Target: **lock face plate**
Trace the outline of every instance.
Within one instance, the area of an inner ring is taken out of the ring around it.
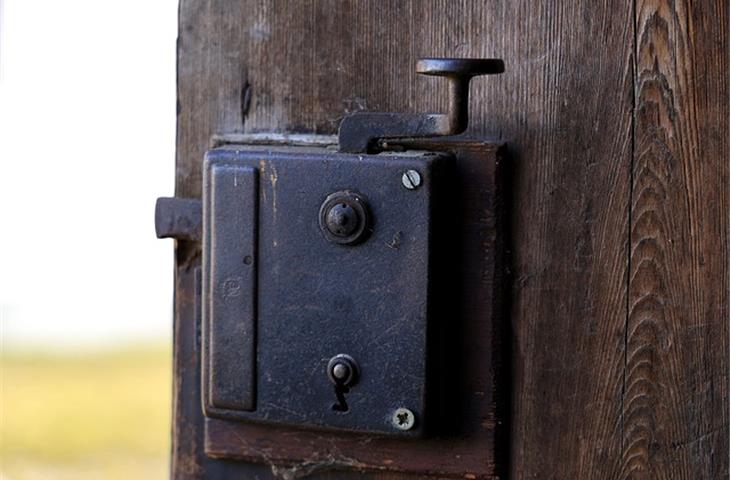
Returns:
[[[420,436],[428,422],[427,401],[429,366],[438,362],[427,335],[435,323],[448,322],[434,307],[447,301],[439,282],[447,283],[450,248],[443,239],[449,205],[453,158],[446,153],[409,152],[362,155],[338,153],[325,148],[233,145],[209,151],[204,164],[203,212],[202,343],[203,405],[206,416],[247,421],[280,423],[312,428],[329,428],[407,436]],[[327,366],[331,359],[342,353],[355,361],[358,369],[356,382],[339,393]],[[395,413],[407,408],[416,418],[409,430],[394,426]],[[419,173],[420,185],[412,189],[404,187],[403,175],[411,169]],[[338,235],[361,235],[353,241],[334,242],[327,221]],[[331,201],[341,194],[346,201]]]

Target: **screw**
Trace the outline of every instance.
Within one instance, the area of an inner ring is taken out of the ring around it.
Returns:
[[[415,170],[409,170],[404,172],[402,176],[402,182],[405,187],[410,190],[413,190],[419,187],[421,183],[421,177],[419,173]]]
[[[412,429],[415,424],[415,415],[410,409],[403,407],[400,408],[396,409],[392,416],[391,421],[394,427],[400,430],[406,431]]]

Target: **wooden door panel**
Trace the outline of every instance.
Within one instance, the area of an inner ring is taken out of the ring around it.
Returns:
[[[176,195],[200,197],[202,157],[214,134],[265,132],[335,133],[340,119],[352,110],[444,111],[447,99],[438,80],[417,77],[412,66],[419,56],[496,57],[505,59],[505,75],[473,81],[470,132],[507,141],[512,161],[510,212],[511,234],[511,322],[502,333],[509,337],[513,362],[508,377],[493,394],[511,409],[511,436],[495,445],[504,452],[495,473],[513,478],[721,478],[728,475],[728,385],[730,341],[728,311],[730,288],[728,167],[730,119],[728,83],[730,5],[725,1],[692,3],[640,0],[491,2],[487,1],[181,0],[178,47],[178,117]],[[203,453],[203,425],[198,388],[194,278],[199,259],[195,245],[178,241],[176,290],[174,478],[221,478],[225,476],[346,478],[311,466],[282,467],[208,459]],[[389,479],[395,474],[373,473]]]

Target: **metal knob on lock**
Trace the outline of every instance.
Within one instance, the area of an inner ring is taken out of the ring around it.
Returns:
[[[346,245],[351,245],[363,241],[369,232],[370,222],[370,214],[366,200],[360,195],[350,190],[343,190],[332,194],[327,197],[320,208],[319,217],[320,228],[327,239],[335,243]]]
[[[337,203],[330,208],[326,214],[325,222],[328,230],[333,234],[339,237],[348,237],[354,233],[360,224],[361,220],[357,212],[352,206],[345,203]]]

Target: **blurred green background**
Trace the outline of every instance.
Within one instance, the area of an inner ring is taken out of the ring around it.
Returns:
[[[173,195],[176,106],[175,70],[177,18],[177,0],[63,0],[0,0],[0,259],[0,480],[167,479],[170,447],[173,242],[155,239],[153,212],[156,197]]]
[[[163,479],[167,477],[170,442],[171,378],[171,350],[165,344],[149,344],[144,346],[116,347],[78,352],[17,350],[4,349],[0,358],[0,421],[2,426],[0,442],[0,479],[7,480]]]

